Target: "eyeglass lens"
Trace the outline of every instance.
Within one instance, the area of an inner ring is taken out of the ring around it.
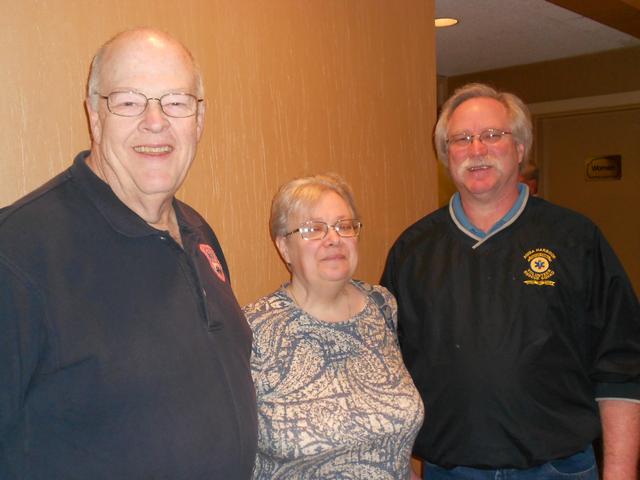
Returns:
[[[166,94],[159,98],[147,98],[144,94],[137,92],[113,92],[107,96],[108,107],[111,112],[116,115],[131,117],[141,115],[146,109],[149,100],[155,100],[159,102],[163,112],[168,116],[180,118],[192,116],[196,113],[199,101],[195,96],[184,93],[172,93]]]
[[[356,220],[348,219],[346,220],[341,220],[333,225],[329,225],[324,222],[309,222],[302,225],[298,230],[303,239],[310,240],[321,239],[325,238],[328,233],[329,228],[333,228],[339,236],[348,238],[358,236],[361,228],[361,223]]]
[[[465,134],[467,133],[452,136],[446,141],[449,145],[461,147],[468,146],[473,142],[473,139],[477,137],[482,144],[486,145],[490,145],[498,143],[502,139],[504,135],[508,135],[512,132],[500,131],[501,130],[488,129],[476,135]]]

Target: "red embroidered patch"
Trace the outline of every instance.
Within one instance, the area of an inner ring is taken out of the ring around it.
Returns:
[[[221,281],[226,282],[226,279],[224,271],[220,262],[211,246],[204,244],[199,244],[199,249],[205,256],[209,262],[211,267],[213,271],[218,277]]]

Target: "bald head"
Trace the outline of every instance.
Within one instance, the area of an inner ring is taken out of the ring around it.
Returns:
[[[191,53],[183,44],[167,33],[159,30],[147,28],[138,28],[119,33],[102,45],[93,58],[87,86],[87,99],[95,109],[99,98],[97,94],[104,95],[108,93],[102,91],[105,81],[105,76],[117,66],[119,57],[140,55],[144,51],[155,50],[159,52],[165,52],[169,51],[175,56],[181,57],[182,63],[192,70],[195,93],[198,98],[203,98],[204,90],[200,71]]]

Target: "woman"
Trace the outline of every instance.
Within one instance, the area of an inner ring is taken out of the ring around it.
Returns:
[[[259,427],[259,448],[253,479],[414,479],[410,466],[411,448],[423,418],[422,402],[402,362],[396,335],[396,302],[386,289],[351,279],[358,262],[358,238],[361,226],[350,188],[338,176],[317,175],[294,180],[281,187],[273,200],[270,223],[271,235],[291,274],[291,280],[273,293],[243,308],[254,333],[252,372],[257,392]]]

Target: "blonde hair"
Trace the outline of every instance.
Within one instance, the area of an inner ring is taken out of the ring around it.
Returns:
[[[281,186],[272,200],[270,220],[270,232],[272,240],[285,235],[287,231],[289,219],[294,215],[301,213],[312,208],[323,194],[329,191],[337,193],[348,205],[354,218],[359,218],[352,191],[350,187],[343,178],[334,173],[325,173],[293,179]]]

